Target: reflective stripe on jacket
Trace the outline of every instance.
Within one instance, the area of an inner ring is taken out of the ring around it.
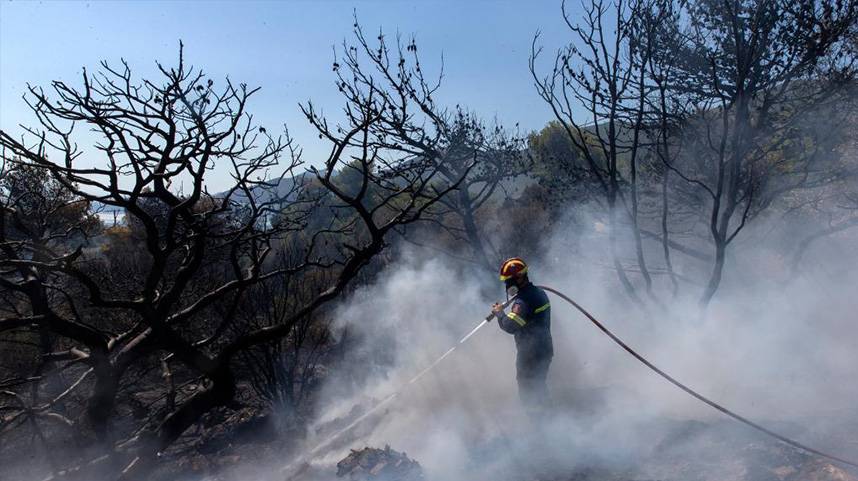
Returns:
[[[497,316],[499,326],[505,331],[514,335],[520,363],[553,357],[553,344],[550,331],[550,304],[547,294],[541,289],[529,282],[520,289],[517,297],[513,302],[509,313],[501,313]]]

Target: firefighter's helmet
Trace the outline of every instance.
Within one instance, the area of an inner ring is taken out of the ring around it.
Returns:
[[[516,257],[504,261],[500,269],[500,281],[506,281],[514,277],[517,277],[526,273],[528,268],[525,262],[521,259]]]

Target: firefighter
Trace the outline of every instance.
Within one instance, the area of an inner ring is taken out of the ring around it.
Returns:
[[[519,395],[526,410],[532,415],[537,415],[548,407],[548,393],[546,379],[553,356],[553,346],[550,328],[550,305],[546,292],[531,283],[527,274],[527,265],[519,258],[513,258],[504,262],[500,269],[500,280],[505,282],[508,293],[517,288],[517,296],[511,305],[510,312],[506,314],[501,303],[496,303],[491,307],[501,329],[514,335],[517,351],[516,364]]]

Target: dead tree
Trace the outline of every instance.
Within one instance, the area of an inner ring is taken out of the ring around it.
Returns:
[[[650,3],[642,1],[620,1],[609,6],[598,0],[586,5],[582,23],[576,23],[567,10],[565,0],[562,5],[563,17],[574,39],[555,54],[547,75],[540,74],[537,64],[543,48],[537,46],[538,34],[534,39],[529,65],[538,94],[550,107],[558,124],[562,127],[575,149],[568,162],[583,165],[587,178],[591,181],[600,204],[607,210],[609,218],[609,242],[613,266],[627,295],[640,303],[640,298],[623,262],[618,247],[618,235],[626,227],[634,239],[636,263],[648,295],[653,296],[651,276],[644,253],[639,218],[640,161],[644,143],[643,133],[648,111],[647,66],[654,47],[651,36],[641,18]]]
[[[59,461],[52,453],[57,445],[47,433],[55,429],[67,434],[73,423],[55,406],[69,395],[60,376],[69,372],[61,373],[56,367],[59,363],[74,366],[74,361],[84,358],[84,352],[59,343],[59,337],[42,320],[48,311],[46,305],[55,299],[72,297],[78,293],[57,281],[59,276],[20,265],[16,266],[6,265],[0,273],[0,317],[19,320],[1,326],[14,332],[0,332],[0,433],[1,437],[16,429],[29,430],[41,449],[50,465],[57,467]],[[0,260],[31,259],[37,262],[49,261],[58,252],[73,250],[85,244],[90,237],[98,233],[100,223],[90,212],[88,202],[73,194],[60,183],[45,176],[43,170],[24,165],[17,159],[13,162],[5,162],[0,172]],[[26,321],[30,318],[36,318],[32,323]]]
[[[697,96],[698,116],[689,120],[694,126],[699,144],[692,149],[697,161],[687,161],[683,167],[674,162],[670,170],[708,196],[708,229],[714,248],[714,259],[706,287],[700,298],[701,305],[708,305],[721,283],[728,247],[752,219],[785,193],[826,181],[823,144],[830,143],[808,128],[807,121],[826,112],[835,113],[830,107],[842,101],[855,72],[855,55],[846,50],[845,40],[856,24],[858,5],[854,2],[801,1],[797,2],[744,0],[740,1],[700,0],[686,4],[683,16],[689,19],[685,32],[689,47],[677,49],[675,53],[682,63],[682,85],[676,85],[676,90]],[[829,140],[838,130],[835,117],[817,121],[827,123]]]
[[[8,250],[1,261],[6,288],[27,294],[28,302],[19,315],[2,319],[2,330],[20,328],[21,315],[37,318],[28,324],[47,329],[71,343],[67,359],[90,366],[80,377],[94,376],[86,409],[88,424],[109,452],[117,443],[111,426],[120,382],[128,368],[155,353],[173,359],[213,382],[228,376],[227,370],[217,367],[204,343],[181,334],[217,298],[232,297],[236,303],[243,288],[281,273],[263,269],[271,241],[284,230],[299,228],[300,218],[272,229],[265,226],[266,217],[275,213],[272,202],[255,202],[253,192],[269,187],[271,180],[261,178],[263,171],[276,165],[289,144],[268,136],[263,129],[256,129],[243,109],[254,90],[228,82],[220,91],[200,73],[185,67],[181,54],[177,68],[161,67],[162,83],[135,80],[127,64],[117,70],[105,63],[96,76],[84,71],[81,88],[54,81],[52,95],[32,86],[27,99],[41,126],[25,129],[29,135],[17,140],[7,132],[0,133],[5,161],[37,171],[82,200],[124,210],[130,222],[139,224],[147,262],[140,278],[132,280],[132,292],[120,292],[90,268],[100,261],[97,250],[77,248],[52,249],[39,258]],[[216,287],[202,294],[193,289],[212,256],[228,256],[233,271]],[[230,164],[234,184],[223,194],[209,194],[204,179],[214,164]],[[100,139],[89,154],[104,160],[92,163],[74,143],[73,129],[81,124],[98,132]],[[92,323],[84,315],[123,320],[118,325]],[[56,285],[79,293],[62,297],[47,295]],[[234,200],[239,192],[250,200],[239,207]],[[298,167],[298,159],[294,157],[286,172]],[[89,386],[83,382],[68,387],[72,390]],[[228,392],[220,391],[221,400],[228,398]]]
[[[143,257],[141,277],[121,291],[107,281],[110,267],[96,249],[54,248],[41,258],[21,253],[34,248],[15,239],[1,238],[4,254],[0,261],[4,289],[20,293],[21,305],[0,320],[0,332],[43,328],[62,338],[70,349],[55,359],[89,366],[82,376],[95,378],[93,383],[76,382],[66,387],[87,397],[86,419],[101,439],[105,455],[65,474],[98,469],[122,479],[142,476],[187,429],[213,410],[231,406],[236,390],[235,359],[248,349],[286,337],[298,322],[341,295],[345,288],[385,247],[392,230],[417,221],[459,185],[442,179],[436,166],[408,153],[411,144],[436,140],[433,88],[424,81],[413,42],[395,58],[403,78],[375,76],[357,64],[335,65],[345,100],[344,121],[332,125],[308,103],[303,109],[309,120],[332,145],[324,164],[310,167],[308,176],[300,172],[300,151],[289,137],[273,137],[264,127],[255,125],[245,107],[256,90],[227,81],[218,83],[186,65],[181,55],[175,68],[160,66],[160,79],[137,81],[126,63],[117,69],[105,63],[95,76],[85,70],[80,88],[56,80],[50,94],[33,86],[27,98],[41,125],[19,138],[0,131],[4,162],[38,170],[82,200],[121,209],[139,232]],[[328,282],[274,323],[258,327],[241,325],[238,313],[248,291],[258,285],[282,277],[310,275],[317,271],[331,274]],[[113,422],[119,386],[139,387],[126,373],[155,357],[163,368],[166,406],[160,416],[146,418],[130,432],[117,432]],[[205,181],[214,166],[229,169],[231,182],[224,192],[211,193]],[[77,149],[74,127],[94,129],[100,139],[90,153]],[[343,168],[359,172],[357,190],[345,191],[336,180]],[[271,255],[286,241],[299,255],[287,264],[271,262]],[[172,381],[177,369],[197,388],[183,390]],[[80,291],[76,296],[49,296],[57,284]],[[93,324],[92,318],[114,319],[115,325]],[[276,168],[284,173],[273,178],[267,173]],[[28,413],[43,406],[21,406]],[[2,219],[7,223],[11,212],[5,208]]]
[[[489,207],[509,197],[506,185],[528,170],[522,138],[497,125],[489,127],[471,114],[459,110],[445,119],[445,138],[441,150],[426,150],[427,159],[436,164],[443,177],[449,180],[465,177],[457,192],[441,200],[442,207],[434,211],[431,220],[452,238],[454,243],[466,245],[470,251],[465,255],[441,248],[443,252],[457,259],[493,272],[501,260],[501,239],[493,239],[484,223],[484,216]]]
[[[799,274],[803,259],[810,248],[816,243],[830,236],[835,236],[858,226],[858,159],[855,154],[858,150],[858,141],[853,136],[850,140],[832,151],[835,161],[830,171],[831,175],[825,185],[820,188],[812,188],[806,191],[799,190],[792,195],[784,217],[801,226],[797,241],[791,250],[791,271],[793,275]],[[840,107],[848,109],[852,120],[847,120],[845,128],[854,131],[856,115],[858,111],[858,103],[853,100]],[[813,226],[809,231],[808,226]]]
[[[688,43],[683,33],[680,5],[670,0],[652,0],[641,5],[634,20],[637,34],[629,41],[635,46],[631,49],[633,60],[643,69],[638,71],[635,91],[638,96],[635,129],[644,140],[639,147],[642,156],[649,159],[643,164],[649,175],[651,196],[658,197],[659,208],[654,220],[658,227],[637,225],[641,235],[659,242],[664,263],[664,270],[670,280],[672,296],[679,293],[679,278],[686,278],[677,273],[674,266],[674,253],[682,254],[692,261],[711,262],[711,256],[690,245],[677,242],[673,237],[676,232],[687,233],[693,230],[700,204],[695,193],[687,191],[672,171],[674,159],[681,155],[686,147],[684,139],[688,121],[697,108],[696,98],[679,86],[688,81],[676,52]]]
[[[350,96],[382,97],[379,101],[389,104],[405,101],[411,103],[417,112],[427,117],[429,125],[416,131],[405,111],[392,112],[389,120],[376,126],[381,148],[397,152],[417,163],[427,163],[437,170],[443,183],[460,185],[455,194],[444,197],[424,220],[435,225],[458,241],[464,241],[471,250],[470,260],[493,270],[496,261],[491,241],[479,227],[477,216],[484,206],[502,187],[503,182],[521,173],[524,167],[521,161],[522,139],[499,126],[488,127],[473,114],[466,112],[459,107],[452,111],[437,107],[432,97],[440,84],[443,72],[436,78],[427,78],[420,64],[414,39],[406,43],[399,36],[393,45],[382,32],[377,35],[377,43],[370,42],[360,27],[356,25],[356,44],[343,49],[343,54],[333,65],[337,73],[361,71],[360,75],[348,79],[340,75],[340,89]],[[379,79],[397,86],[392,90],[399,99],[389,97],[390,93],[378,88]],[[365,62],[378,78],[362,73],[361,62]],[[406,234],[406,239],[424,246],[435,247],[417,240]],[[382,159],[377,161],[385,171],[391,170]],[[413,65],[411,71],[405,57],[410,58]],[[363,169],[361,165],[350,165],[355,169]]]

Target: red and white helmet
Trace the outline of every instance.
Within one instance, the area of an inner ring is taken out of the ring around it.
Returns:
[[[526,264],[522,259],[515,257],[516,258],[511,258],[503,262],[500,269],[500,281],[506,281],[514,277],[517,277],[526,273],[528,268]]]

